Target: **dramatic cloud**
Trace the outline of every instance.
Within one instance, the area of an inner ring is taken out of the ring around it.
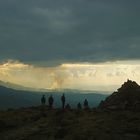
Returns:
[[[10,60],[10,61],[2,63],[0,66],[0,80],[7,82],[8,82],[20,85],[27,87],[30,87],[40,89],[40,88],[49,89],[63,88],[64,83],[65,85],[65,81],[67,78],[67,74],[63,68],[60,69],[59,67],[54,68],[44,67],[46,68],[40,67],[35,67],[32,65],[24,64],[17,61],[14,61]]]
[[[38,0],[0,0],[0,60],[13,59],[22,61],[30,63],[47,64],[57,64],[73,62],[101,62],[105,61],[116,60],[139,59],[140,45],[140,7],[139,9],[140,2],[137,0],[106,0],[108,1],[100,0]]]
[[[8,82],[21,85],[26,87],[30,87],[39,89],[43,88],[44,89],[71,89],[88,90],[111,91],[115,90],[125,81],[129,78],[134,80],[140,83],[140,61],[121,61],[113,62],[99,63],[93,64],[93,63],[71,64],[63,64],[59,66],[55,67],[39,67],[27,64],[24,64],[20,62],[9,60],[11,61],[1,63],[0,66],[0,80],[7,82]]]
[[[83,89],[94,90],[113,90],[129,78],[140,82],[139,75],[140,77],[140,68],[139,64],[140,56],[140,1],[136,0],[59,0],[0,0],[0,76],[0,80],[35,88],[47,88],[51,89],[62,88]],[[3,61],[11,59],[12,61],[5,62]]]

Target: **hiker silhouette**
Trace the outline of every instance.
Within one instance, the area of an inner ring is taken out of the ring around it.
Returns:
[[[63,110],[65,106],[65,97],[64,93],[61,97],[62,106]]]
[[[41,99],[42,106],[43,105],[45,105],[46,101],[45,95],[43,95]]]
[[[85,110],[87,108],[89,108],[88,101],[86,98],[84,101],[84,106]]]
[[[82,109],[82,106],[80,102],[77,104],[77,109]]]
[[[48,99],[49,107],[52,108],[53,107],[54,99],[52,96],[52,94]]]

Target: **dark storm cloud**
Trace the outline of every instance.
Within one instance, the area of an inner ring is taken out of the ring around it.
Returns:
[[[108,1],[100,0],[33,0],[0,0],[0,60],[11,59],[17,59],[23,61],[33,62],[40,61],[52,61],[61,63],[62,62],[84,62],[82,61],[94,62],[115,60],[134,59],[139,59],[140,45],[140,7],[139,9],[140,2],[137,0],[106,0]]]

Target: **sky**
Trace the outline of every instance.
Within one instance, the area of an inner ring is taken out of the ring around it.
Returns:
[[[48,88],[52,89],[59,88],[63,88],[91,90],[114,90],[118,87],[128,78],[135,80],[140,83],[139,73],[140,47],[140,7],[139,9],[140,1],[138,0],[79,0],[23,0],[0,0],[0,80],[18,84],[35,88]]]

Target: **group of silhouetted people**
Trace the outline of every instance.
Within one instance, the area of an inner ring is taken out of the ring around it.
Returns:
[[[67,109],[71,109],[71,108],[70,104],[64,104],[66,103],[66,99],[64,93],[61,97],[62,109],[66,108]],[[53,96],[51,94],[48,99],[48,103],[50,108],[53,108],[54,100]],[[46,103],[46,98],[44,94],[41,99],[41,104],[44,106]],[[89,100],[85,99],[83,105],[85,109],[89,108],[88,101]],[[80,109],[78,110],[82,109],[82,106],[80,102],[77,104],[77,109]]]
[[[52,95],[50,95],[48,99],[49,107],[52,108],[54,103],[54,99]],[[65,97],[64,93],[61,97],[62,107],[63,108],[65,108]],[[41,99],[42,106],[43,105],[47,104],[46,103],[46,99],[44,94]]]
[[[88,109],[89,107],[88,100],[86,99],[85,98],[84,103],[83,105],[85,109]],[[82,109],[82,106],[80,102],[77,104],[77,109]]]

